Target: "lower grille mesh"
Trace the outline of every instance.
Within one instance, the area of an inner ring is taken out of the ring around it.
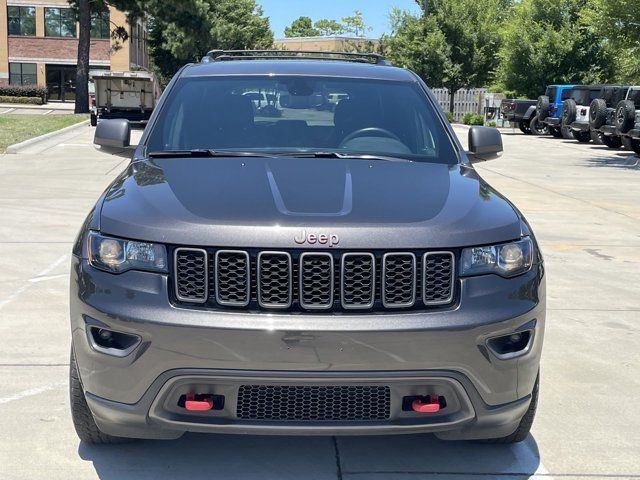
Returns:
[[[239,388],[237,406],[237,417],[241,419],[284,421],[363,421],[386,420],[390,415],[390,389],[386,386],[290,386],[268,385],[243,385]]]

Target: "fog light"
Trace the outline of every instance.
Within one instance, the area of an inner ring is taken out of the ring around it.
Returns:
[[[507,335],[492,338],[487,341],[487,344],[490,350],[499,358],[503,360],[517,357],[526,354],[529,350],[532,337],[532,332],[530,329],[525,331],[512,333]]]
[[[88,332],[89,340],[92,348],[99,352],[115,356],[123,357],[131,353],[140,342],[141,338],[136,335],[120,332],[94,326],[88,326]]]

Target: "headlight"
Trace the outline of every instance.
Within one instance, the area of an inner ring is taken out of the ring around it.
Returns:
[[[131,269],[161,272],[167,272],[167,255],[165,245],[126,240],[104,236],[92,231],[88,237],[89,263],[99,269],[114,273],[120,273]]]
[[[462,276],[481,275],[494,273],[504,277],[511,277],[525,273],[531,268],[533,255],[533,247],[531,239],[528,236],[518,241],[497,245],[467,248],[462,251],[461,269],[460,274]]]

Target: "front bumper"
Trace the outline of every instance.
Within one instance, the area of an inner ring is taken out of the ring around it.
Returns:
[[[528,406],[539,367],[545,319],[543,266],[538,264],[527,274],[508,280],[492,275],[461,280],[459,306],[447,311],[360,315],[299,315],[216,312],[178,308],[170,304],[166,276],[132,271],[116,276],[91,268],[84,260],[73,258],[71,286],[71,319],[75,356],[89,406],[101,430],[114,435],[147,438],[176,438],[186,431],[280,434],[343,434],[435,432],[446,438],[476,438],[506,436],[514,430]],[[343,423],[308,423],[247,421],[236,418],[235,395],[240,385],[258,381],[281,385],[319,385],[385,384],[391,388],[391,416],[384,422]],[[225,408],[209,417],[172,410],[177,391],[189,382],[225,391]],[[121,359],[92,349],[87,333],[88,323],[139,336],[142,340],[134,351]],[[402,397],[437,387],[447,391],[453,407],[437,416],[428,418],[401,410]],[[525,328],[533,330],[533,338],[524,356],[500,360],[486,346],[487,339]]]
[[[551,127],[557,127],[561,125],[561,119],[556,117],[547,117],[541,122]]]

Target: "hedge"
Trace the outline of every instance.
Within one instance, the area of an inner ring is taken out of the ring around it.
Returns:
[[[47,91],[46,87],[35,85],[0,85],[0,96],[17,97],[38,97],[41,99],[41,103],[46,103],[47,97]]]
[[[42,105],[43,101],[41,97],[36,97],[14,96],[10,96],[0,95],[0,103],[26,104],[38,105]]]

